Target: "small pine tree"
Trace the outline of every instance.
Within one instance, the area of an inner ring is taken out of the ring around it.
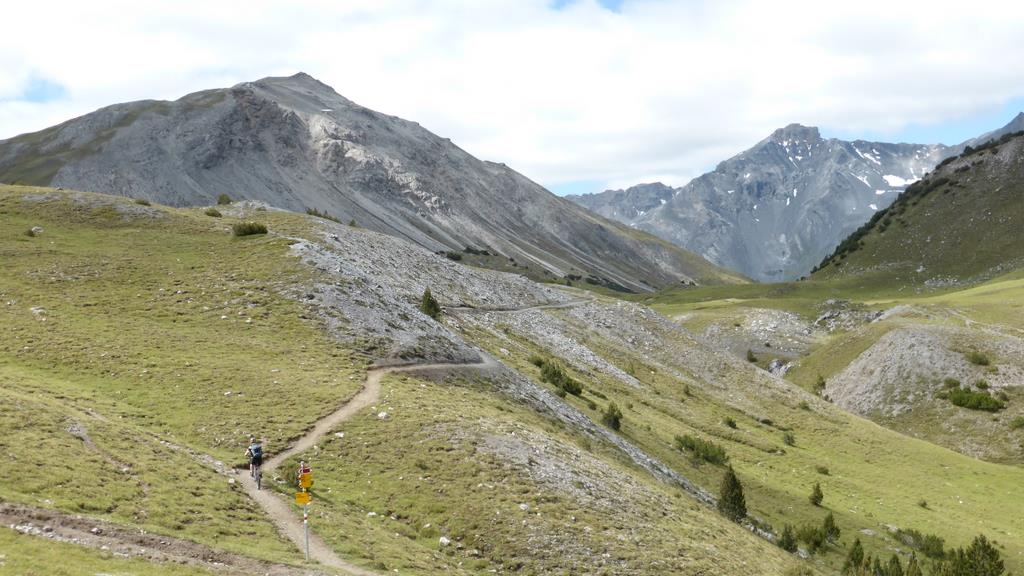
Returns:
[[[940,576],[1002,576],[1005,572],[1004,564],[997,549],[992,545],[984,535],[978,535],[967,549],[959,548],[950,552],[948,561],[944,564],[939,572]]]
[[[886,572],[881,563],[880,558],[876,557],[871,564],[872,568],[872,574],[875,576],[886,576]]]
[[[721,484],[719,498],[717,506],[719,511],[725,516],[731,520],[738,522],[746,517],[747,511],[742,486],[731,465],[727,470],[724,476]]]
[[[821,489],[820,484],[816,482],[809,497],[810,503],[815,506],[820,506],[823,500],[823,493]]]
[[[923,574],[916,558],[916,555],[912,554],[908,562],[907,568],[903,576],[923,576]]]
[[[440,317],[441,309],[439,304],[432,295],[430,289],[426,288],[421,299],[420,310],[426,315],[436,320]]]
[[[835,523],[835,520],[832,512],[830,512],[825,518],[823,522],[822,530],[827,541],[831,543],[838,541],[841,531]]]
[[[749,362],[754,363],[756,363],[758,359],[752,350],[753,349],[748,349],[746,354],[746,358]]]
[[[610,402],[602,416],[602,422],[610,428],[617,431],[621,428],[621,421],[623,414],[614,402]]]
[[[898,556],[894,553],[891,557],[885,572],[886,576],[904,576],[903,568],[900,560]]]
[[[227,205],[232,203],[231,198],[225,193],[221,193],[218,197],[217,201],[218,205]]]
[[[797,551],[798,547],[797,540],[792,525],[786,524],[777,543],[779,547],[788,552],[793,553]]]
[[[856,538],[848,553],[846,560],[843,567],[843,573],[849,573],[855,571],[864,563],[864,551],[859,538]]]

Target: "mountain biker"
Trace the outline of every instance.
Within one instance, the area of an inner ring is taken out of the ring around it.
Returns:
[[[252,477],[255,477],[256,470],[262,465],[263,455],[263,450],[261,442],[254,437],[250,437],[250,444],[247,449],[245,454],[250,462],[250,473]]]

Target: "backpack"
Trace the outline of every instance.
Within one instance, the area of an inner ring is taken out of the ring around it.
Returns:
[[[250,451],[253,459],[258,459],[262,458],[262,445],[257,444],[250,446]]]

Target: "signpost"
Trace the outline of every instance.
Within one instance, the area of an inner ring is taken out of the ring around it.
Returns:
[[[313,483],[310,467],[302,460],[298,474],[298,484],[300,491],[295,494],[295,504],[303,507],[303,521],[305,536],[305,556],[307,563],[309,560],[309,535],[308,512],[312,497],[309,491]]]

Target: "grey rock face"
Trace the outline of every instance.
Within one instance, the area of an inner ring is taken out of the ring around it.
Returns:
[[[114,105],[37,133],[0,141],[0,181],[66,187],[142,198],[176,206],[213,204],[220,193],[295,211],[312,208],[409,241],[433,251],[475,248],[527,263],[554,276],[592,276],[604,283],[639,291],[681,282],[714,280],[723,272],[685,251],[597,216],[551,193],[504,165],[481,161],[413,122],[362,108],[306,74],[274,78],[191,94],[173,102],[145,101]]]
[[[942,145],[893,144],[821,138],[817,129],[794,124],[778,130],[752,148],[719,164],[716,169],[673,191],[669,198],[659,197],[657,206],[650,201],[650,185],[572,199],[604,215],[653,233],[697,253],[714,262],[761,281],[789,280],[805,275],[845,237],[870,218],[873,213],[889,205],[906,186],[920,178],[950,152]]]

